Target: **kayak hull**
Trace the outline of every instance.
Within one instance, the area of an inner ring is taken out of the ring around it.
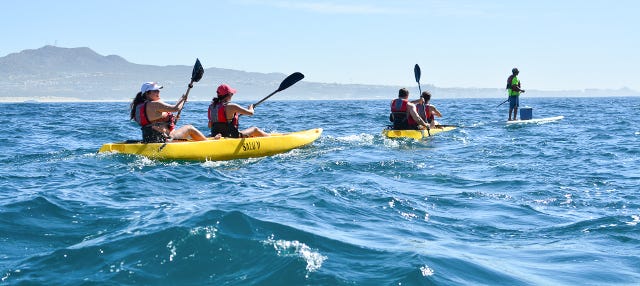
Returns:
[[[400,130],[384,129],[382,132],[383,135],[388,138],[411,138],[419,140],[432,136],[439,133],[450,131],[456,129],[456,126],[446,125],[439,125],[434,128],[431,128],[429,131],[425,130]]]
[[[267,137],[235,138],[222,138],[217,140],[212,138],[204,141],[177,141],[166,143],[142,143],[138,142],[132,143],[124,142],[104,144],[99,150],[98,153],[109,152],[116,152],[126,154],[132,154],[144,156],[152,159],[169,160],[212,161],[240,159],[247,158],[268,156],[281,153],[310,144],[319,138],[323,130],[320,128],[281,134],[272,134]]]

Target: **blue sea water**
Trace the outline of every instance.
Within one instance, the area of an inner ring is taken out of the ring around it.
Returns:
[[[127,120],[128,103],[36,103],[2,104],[4,115],[0,120],[6,132],[0,139],[0,285],[565,285],[640,284],[640,98],[522,98],[521,104],[533,107],[534,118],[564,115],[564,119],[550,123],[506,126],[507,106],[496,107],[500,99],[433,99],[444,116],[440,122],[461,126],[423,141],[385,139],[380,133],[388,121],[388,101],[268,101],[257,108],[255,117],[242,117],[241,126],[257,125],[269,132],[286,132],[319,127],[325,128],[322,137],[311,145],[272,157],[215,162],[163,162],[130,155],[95,153],[103,143],[141,138],[139,129]],[[188,102],[179,125],[190,123],[205,131],[207,102]]]

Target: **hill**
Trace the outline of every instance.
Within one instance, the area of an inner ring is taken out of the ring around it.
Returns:
[[[38,49],[29,49],[0,58],[0,101],[45,100],[49,99],[96,100],[131,100],[144,81],[156,81],[164,85],[163,93],[168,101],[176,99],[185,91],[191,75],[192,65],[161,66],[145,65],[132,63],[117,55],[101,55],[87,47],[71,48],[45,46]],[[204,77],[191,92],[190,100],[210,100],[219,84],[224,82],[236,87],[242,95],[242,100],[257,100],[275,90],[287,75],[279,73],[258,73],[212,67],[205,69]],[[278,95],[277,99],[307,99],[316,100],[339,99],[390,99],[396,96],[399,86],[321,83],[311,81],[313,77],[308,75],[305,79]],[[502,88],[465,89],[461,88],[441,88],[430,85],[422,85],[423,90],[430,90],[438,98],[466,98],[473,97],[502,98],[505,94]],[[615,90],[549,91],[528,90],[527,96],[634,96],[640,93],[627,89]]]

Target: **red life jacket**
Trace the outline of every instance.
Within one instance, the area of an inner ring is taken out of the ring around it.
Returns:
[[[214,123],[225,123],[230,124],[237,129],[239,125],[239,115],[235,112],[233,119],[230,121],[227,120],[226,115],[226,103],[213,103],[209,106],[208,111],[209,127],[212,128]]]
[[[147,115],[146,108],[148,101],[143,102],[145,103],[138,104],[135,108],[135,120],[141,127],[145,127],[155,123],[162,122],[167,122],[169,126],[169,132],[173,131],[175,127],[175,118],[171,112],[167,112],[164,117],[151,121]]]
[[[396,98],[398,99],[394,99],[391,103],[391,109],[392,117],[396,120],[393,120],[394,124],[399,120],[404,121],[406,117],[406,121],[409,126],[417,126],[417,123],[409,113],[407,107],[408,103],[408,99],[404,99]]]

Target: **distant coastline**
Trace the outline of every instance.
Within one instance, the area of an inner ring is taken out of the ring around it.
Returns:
[[[45,46],[38,49],[30,49],[0,57],[0,103],[27,102],[110,102],[129,101],[135,94],[141,83],[147,81],[157,81],[164,85],[163,98],[168,101],[176,99],[184,92],[192,70],[192,66],[160,66],[142,65],[129,62],[117,55],[103,56],[86,47],[78,48],[66,48],[51,46]],[[397,90],[402,87],[410,88],[411,97],[417,97],[418,89],[416,83],[406,86],[324,83],[313,81],[313,75],[305,75],[305,79],[277,95],[273,100],[360,100],[393,99],[397,94]],[[221,83],[227,83],[238,89],[238,100],[248,101],[260,99],[276,89],[287,75],[280,73],[259,73],[217,68],[207,68],[203,78],[190,93],[190,101],[209,101],[215,94],[215,88]],[[640,92],[628,88],[606,89],[560,90],[556,91],[536,90],[529,87],[525,95],[532,98],[541,97],[613,97],[640,96]],[[422,90],[430,90],[434,99],[481,98],[505,98],[506,94],[504,87],[492,88],[444,88],[422,83]]]
[[[127,103],[131,102],[131,99],[112,99],[98,100],[63,97],[53,97],[39,97],[35,98],[23,97],[0,97],[0,104],[43,103],[96,103],[103,102],[107,103],[114,102],[120,102]],[[393,96],[386,98],[330,98],[298,98],[270,99],[270,101],[356,101],[379,100],[393,99]],[[442,97],[438,100],[453,100],[476,99],[480,98],[489,99],[504,99],[501,97]],[[640,97],[640,95],[620,95],[618,96],[569,96],[571,98],[610,98],[633,97]],[[529,98],[551,98],[564,98],[568,96],[543,96],[541,97],[526,97]],[[211,100],[194,99],[196,100],[188,100],[194,102],[207,102]],[[250,102],[255,99],[242,99],[237,102]],[[174,99],[165,100],[170,103],[175,101]]]

